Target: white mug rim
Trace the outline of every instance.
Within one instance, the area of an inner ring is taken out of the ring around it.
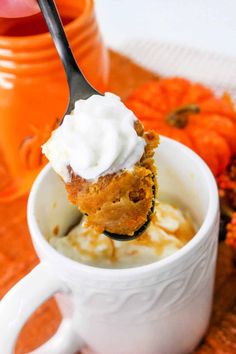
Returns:
[[[195,248],[210,231],[216,221],[218,210],[218,191],[215,179],[211,171],[205,162],[191,149],[179,142],[167,137],[161,136],[161,141],[167,141],[183,151],[181,152],[186,155],[197,163],[201,169],[201,173],[205,175],[205,179],[209,190],[209,199],[207,212],[202,224],[192,239],[184,246],[182,248],[171,255],[165,258],[149,264],[128,268],[105,268],[84,264],[65,256],[54,249],[45,238],[38,225],[34,212],[35,200],[38,192],[38,188],[45,176],[51,168],[49,163],[44,167],[35,180],[29,195],[27,210],[27,220],[33,242],[37,245],[41,244],[41,246],[54,257],[58,264],[67,263],[68,266],[78,270],[103,276],[110,275],[118,275],[122,277],[122,275],[133,275],[140,274],[155,270],[159,270],[164,267],[169,266],[181,258]]]

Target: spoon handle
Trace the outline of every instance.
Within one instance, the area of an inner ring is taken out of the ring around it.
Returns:
[[[83,75],[77,64],[72,52],[64,30],[63,25],[54,0],[37,0],[50,33],[52,37],[57,50],[64,67],[69,87],[70,93],[70,102],[67,111],[68,112],[73,108],[74,102],[78,99],[86,99],[93,94],[99,94],[87,81]]]

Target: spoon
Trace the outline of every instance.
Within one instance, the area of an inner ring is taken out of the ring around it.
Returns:
[[[64,67],[69,88],[69,103],[65,115],[69,114],[73,110],[75,102],[80,99],[86,99],[95,94],[98,95],[102,95],[89,84],[77,64],[70,47],[63,26],[61,19],[55,4],[54,0],[37,0],[42,13],[57,50]],[[155,187],[153,187],[153,201],[152,206],[148,215],[147,220],[132,236],[116,234],[106,231],[102,232],[111,239],[122,241],[129,241],[135,239],[145,231],[149,223],[154,210],[155,200]],[[64,117],[63,117],[60,124],[62,124]]]
[[[79,99],[86,99],[95,94],[102,95],[90,85],[82,73],[76,62],[68,42],[63,26],[61,19],[55,4],[54,0],[38,0],[38,3],[44,18],[57,50],[64,67],[69,88],[69,103],[65,115],[70,113],[74,108],[75,102]],[[63,118],[60,124],[62,124],[64,118]]]

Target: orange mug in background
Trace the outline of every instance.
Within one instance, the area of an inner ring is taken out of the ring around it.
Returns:
[[[0,201],[11,199],[28,192],[35,177],[46,162],[41,153],[41,145],[45,142],[64,114],[68,100],[68,88],[63,68],[51,38],[47,30],[41,13],[30,17],[18,19],[0,19],[0,153]],[[108,52],[103,43],[96,20],[93,0],[58,0],[57,4],[74,54],[86,77],[96,89],[102,92],[105,90],[108,78],[109,68]],[[2,175],[8,183],[2,183]]]

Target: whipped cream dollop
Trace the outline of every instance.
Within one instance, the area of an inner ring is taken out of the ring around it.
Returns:
[[[75,104],[74,110],[70,115],[66,115],[61,126],[54,130],[49,140],[42,146],[42,150],[49,160],[54,170],[62,177],[65,182],[69,182],[70,178],[68,167],[69,165],[76,175],[88,180],[95,180],[101,176],[119,171],[119,170],[132,168],[141,158],[144,152],[145,144],[145,140],[137,135],[134,127],[134,123],[137,118],[132,111],[127,108],[121,101],[119,97],[107,92],[104,96],[94,95],[86,100],[78,100]]]

